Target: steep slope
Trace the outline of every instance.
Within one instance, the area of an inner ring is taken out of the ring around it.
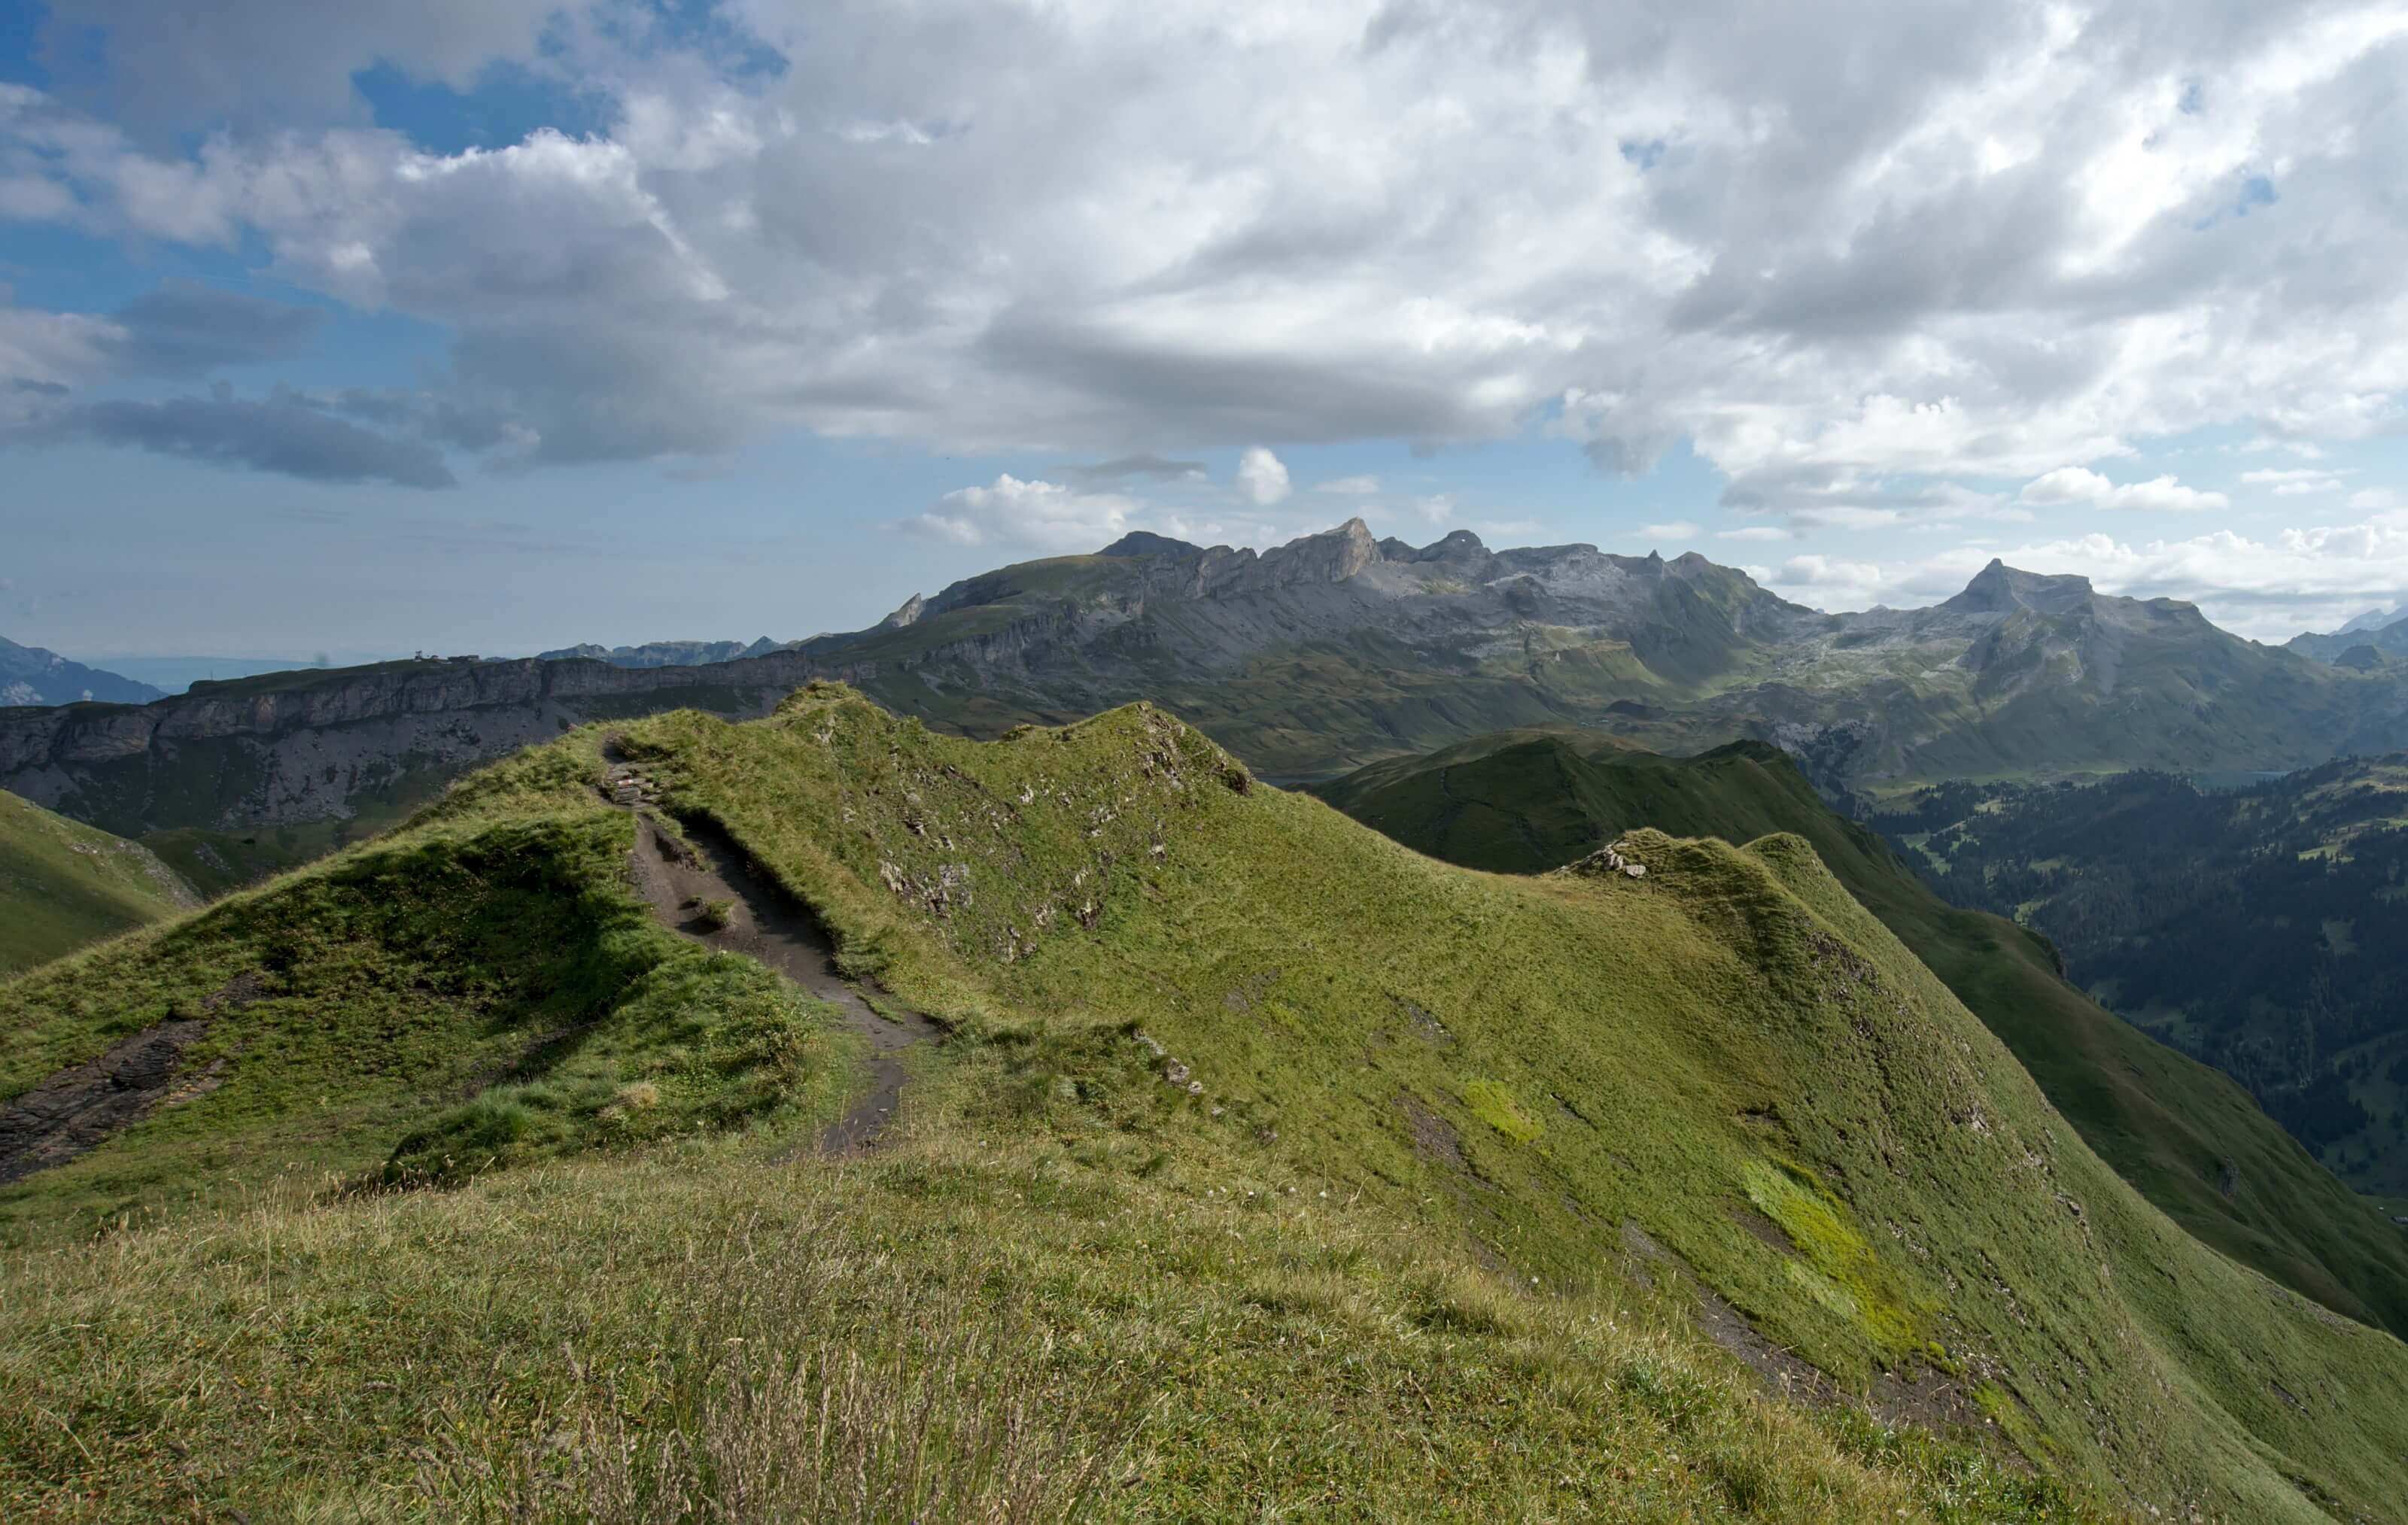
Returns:
[[[2408,1331],[2408,1237],[2314,1161],[2229,1077],[2157,1042],[2109,1013],[2059,976],[2052,948],[2009,919],[1946,905],[1873,834],[1830,811],[1784,755],[1760,744],[1739,744],[1689,759],[1664,758],[1587,732],[1539,732],[1489,735],[1423,758],[1379,763],[1319,790],[1332,804],[1408,846],[1456,863],[1511,873],[1541,873],[1641,826],[1738,842],[1778,831],[1803,836],[1842,884],[2003,1040],[2097,1153],[2194,1235],[2329,1306],[2399,1332]]]
[[[2365,1191],[2408,1191],[2408,940],[2400,888],[2408,872],[2408,756],[2352,759],[2231,790],[2206,790],[2186,777],[2137,773],[2086,788],[1956,787],[1902,799],[1883,825],[1906,834],[1953,894],[2025,921],[2058,940],[2075,977],[2132,1021],[2241,1079],[2328,1165]]]
[[[747,726],[688,712],[629,723],[615,740],[694,830],[723,829],[825,921],[850,970],[954,1025],[891,1155],[855,1170],[772,1170],[739,1139],[470,1188],[456,1203],[348,1203],[192,1238],[149,1230],[105,1257],[13,1256],[0,1403],[63,1422],[0,1425],[0,1481],[38,1501],[107,1457],[163,1498],[194,1467],[341,1513],[403,1469],[447,1511],[637,1495],[665,1474],[695,1487],[782,1456],[808,1474],[825,1374],[1010,1371],[995,1439],[1065,1432],[1071,1455],[1110,1454],[1113,1486],[1079,1512],[1122,1516],[1426,1512],[1856,1519],[1908,1513],[2064,1518],[2066,1504],[1957,1452],[1942,1464],[1890,1432],[1746,1408],[1669,1318],[1688,1311],[1798,1390],[1856,1390],[2015,1446],[2058,1483],[2116,1507],[2246,1519],[2397,1518],[2396,1459],[2408,1441],[2408,1351],[2207,1251],[2129,1191],[2056,1116],[2005,1050],[1790,836],[1746,848],[1634,833],[1644,878],[1590,864],[1538,879],[1440,865],[1304,797],[1265,788],[1199,734],[1149,706],[982,745],[939,736],[828,685]],[[568,833],[582,862],[625,851],[624,820],[572,802],[596,739],[580,732],[452,801],[406,836],[235,903],[265,907],[510,834]],[[223,967],[153,932],[7,988],[9,1019],[58,1064],[102,1044],[133,989],[207,992]],[[127,1133],[87,1155],[90,1187],[140,1163],[147,1140]],[[318,948],[268,946],[277,981],[316,978]],[[514,839],[456,882],[469,893],[530,857]],[[1112,1387],[1155,1395],[1142,1423],[1112,1429]],[[910,1429],[957,1447],[958,1395]],[[192,1382],[197,1347],[257,1388]],[[408,943],[410,977],[443,978],[450,953]],[[607,910],[626,893],[576,874]],[[191,1443],[243,1432],[233,1458]],[[887,1377],[844,1389],[874,1405]]]
[[[146,924],[198,905],[198,895],[156,856],[140,846],[43,810],[13,795],[0,792],[0,977],[133,927]]]
[[[160,690],[116,674],[75,663],[45,648],[24,647],[0,637],[0,706],[59,705],[88,702],[137,705],[163,697]]]

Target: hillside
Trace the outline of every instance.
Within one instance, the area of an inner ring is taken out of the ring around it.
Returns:
[[[141,704],[163,697],[161,690],[113,673],[76,663],[48,649],[22,646],[0,637],[0,706],[43,706],[92,702],[113,704]]]
[[[0,791],[0,977],[9,975],[128,929],[152,922],[199,904],[194,890],[148,849],[44,810],[14,796]]]
[[[397,821],[466,770],[580,723],[694,706],[746,718],[812,678],[850,682],[890,708],[959,734],[991,737],[1020,722],[1057,723],[1139,698],[1164,704],[1273,779],[1315,779],[1501,729],[1572,722],[1609,729],[1656,750],[1693,751],[1738,739],[1770,740],[1793,753],[1826,791],[1885,792],[1949,777],[2059,777],[2149,767],[2233,771],[2293,768],[2353,750],[2408,745],[2408,667],[2339,667],[2232,637],[2186,604],[2100,596],[2081,577],[2042,577],[1992,564],[1956,597],[1926,609],[1829,615],[1798,606],[1701,557],[1616,556],[1584,545],[1492,550],[1466,531],[1417,549],[1349,524],[1259,553],[1139,534],[1097,552],[1010,565],[910,599],[873,628],[764,649],[702,642],[567,648],[539,660],[394,663],[215,682],[148,705],[0,711],[0,788],[153,847],[211,889],[294,864]]]
[[[2007,1052],[1792,836],[1738,847],[1635,833],[1625,848],[1650,870],[1504,877],[1439,864],[1249,773],[1198,733],[1147,705],[982,745],[943,736],[824,685],[743,726],[688,711],[572,734],[483,775],[393,838],[7,986],[6,1092],[96,1056],[141,1022],[208,1022],[185,1052],[211,1088],[0,1192],[15,1237],[0,1309],[0,1489],[38,1511],[98,1486],[121,1514],[185,1500],[290,1513],[634,1512],[701,1491],[739,1515],[824,1496],[832,1466],[910,1491],[914,1455],[972,1497],[1025,1497],[1027,1517],[1396,1514],[1441,1496],[1462,1517],[2063,1518],[2094,1507],[2246,1519],[2397,1518],[2397,1458],[2408,1445],[2408,1348],[2295,1298],[2187,1238],[2088,1152]],[[953,1035],[913,1050],[894,1141],[848,1164],[796,1160],[855,1049],[747,961],[661,932],[619,871],[643,827],[602,800],[604,748],[651,781],[694,842],[728,838],[824,923],[864,998],[928,1013]],[[1766,1404],[1715,1343],[1799,1395],[1839,1390],[2032,1461],[2040,1479],[1907,1428]],[[667,979],[710,982],[708,1028],[792,1033],[776,1045],[662,1033]],[[470,1178],[452,1193],[328,1190],[393,1171]],[[161,1211],[91,1247],[60,1236],[137,1207]],[[178,1200],[203,1184],[247,1212],[224,1221]]]
[[[1329,802],[1402,843],[1451,862],[1503,872],[1532,873],[1568,862],[1640,825],[1739,842],[1777,831],[1802,835],[1849,891],[2005,1042],[2093,1149],[2194,1235],[2329,1306],[2398,1331],[2408,1331],[2408,1237],[2315,1162],[2230,1078],[2134,1031],[2057,976],[2054,949],[2007,919],[1947,905],[1874,834],[1830,811],[1782,753],[1758,744],[1741,744],[1688,759],[1664,758],[1587,732],[1508,733],[1365,769],[1319,791]]]
[[[2408,756],[2348,760],[2224,791],[2165,774],[2135,774],[2086,788],[1953,787],[1902,799],[1882,823],[1909,841],[1950,893],[2034,925],[2063,947],[2074,977],[2131,1021],[2241,1079],[2326,1164],[2364,1191],[2408,1194],[2408,938],[2399,902],[2408,867]]]

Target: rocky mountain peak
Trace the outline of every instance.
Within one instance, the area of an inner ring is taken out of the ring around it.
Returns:
[[[926,609],[926,599],[915,592],[903,604],[882,620],[876,628],[882,630],[901,629],[916,622]]]
[[[1996,557],[1968,583],[1965,590],[1941,606],[1951,612],[1975,614],[2008,614],[2023,608],[2048,615],[2070,613],[2086,604],[2095,594],[2089,579],[2077,575],[2046,576],[2009,567]]]
[[[1412,559],[1418,563],[1485,560],[1489,552],[1478,535],[1468,530],[1458,530],[1450,533],[1438,541],[1412,553]]]

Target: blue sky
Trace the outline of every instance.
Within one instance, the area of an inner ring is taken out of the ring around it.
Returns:
[[[798,635],[867,624],[911,594],[1004,562],[1096,547],[1131,527],[1259,547],[1361,515],[1382,534],[1700,551],[1825,608],[1942,598],[1993,555],[2137,594],[2193,598],[2227,626],[2270,640],[2408,600],[2408,173],[2382,146],[2408,140],[2408,5],[1794,7],[1203,3],[1165,7],[479,0],[345,7],[226,0],[200,31],[161,0],[59,0],[0,22],[0,634],[79,657],[528,650],[585,640]]]

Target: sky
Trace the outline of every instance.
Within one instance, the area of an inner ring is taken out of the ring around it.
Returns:
[[[71,655],[523,652],[583,641],[799,636],[867,625],[912,594],[1010,561],[1096,549],[1131,528],[1260,548],[1360,516],[1380,534],[1701,553],[1829,610],[1935,602],[1994,557],[2137,596],[2188,598],[2230,630],[2272,641],[2408,600],[2408,1],[1771,1],[1102,0],[20,0],[0,7],[0,634]]]

